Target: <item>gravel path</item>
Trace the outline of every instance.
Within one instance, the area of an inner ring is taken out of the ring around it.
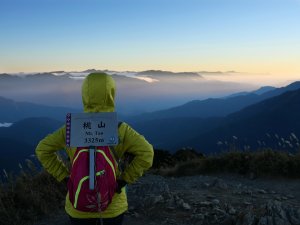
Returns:
[[[125,218],[124,225],[139,225],[137,224],[150,225],[162,224],[171,225],[182,225],[186,224],[191,225],[259,225],[300,225],[300,180],[280,179],[254,179],[244,178],[240,176],[232,175],[192,176],[191,177],[169,178],[153,175],[146,175],[140,179],[137,183],[128,187],[128,194],[129,208]],[[61,225],[68,225],[68,218],[63,212],[59,212],[52,217],[38,223],[40,225],[48,225],[52,224]]]

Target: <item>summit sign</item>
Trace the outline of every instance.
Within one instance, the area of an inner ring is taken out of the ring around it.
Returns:
[[[71,113],[67,114],[66,119],[66,145],[69,147],[75,147],[98,146],[110,146],[118,144],[118,125],[117,116],[116,112],[102,112],[100,113]]]

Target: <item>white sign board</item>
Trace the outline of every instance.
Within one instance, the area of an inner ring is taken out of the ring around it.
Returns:
[[[71,113],[67,114],[66,119],[66,145],[70,147],[76,147],[99,146],[110,146],[118,144],[118,125],[117,116],[116,112],[102,112],[100,113]]]

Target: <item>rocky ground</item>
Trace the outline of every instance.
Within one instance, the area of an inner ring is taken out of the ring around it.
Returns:
[[[125,218],[124,225],[154,225],[158,224],[173,225],[232,225],[300,225],[300,180],[278,179],[253,179],[232,175],[196,176],[176,178],[164,177],[153,175],[146,175],[133,185],[128,187],[128,194],[129,208]],[[37,223],[40,225],[47,225],[51,224],[62,225],[68,225],[68,220],[63,211],[44,221]]]

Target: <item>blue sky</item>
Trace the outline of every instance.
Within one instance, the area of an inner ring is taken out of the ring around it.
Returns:
[[[0,0],[0,72],[16,72],[66,70],[83,70],[91,68],[118,70],[136,70],[157,69],[177,71],[199,71],[203,70],[214,71],[219,70],[224,71],[233,70],[254,73],[288,74],[292,76],[300,75],[299,61],[300,57],[300,0],[199,0],[97,0]]]

